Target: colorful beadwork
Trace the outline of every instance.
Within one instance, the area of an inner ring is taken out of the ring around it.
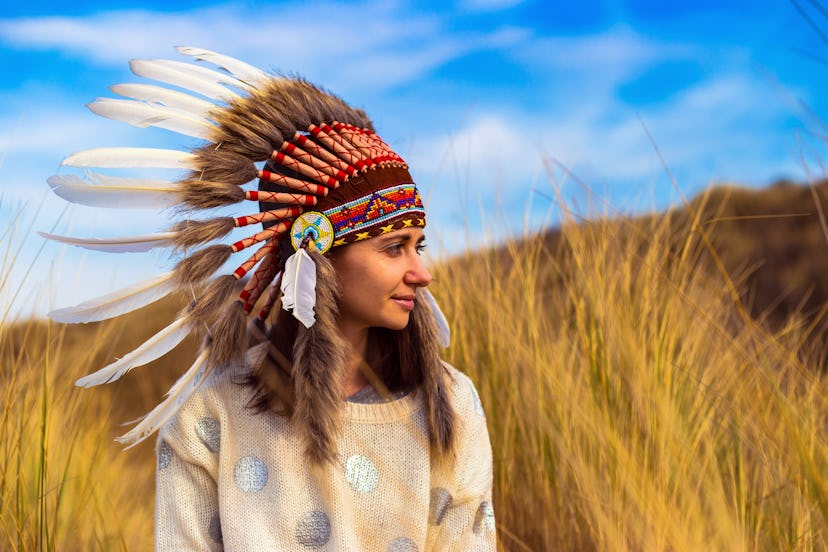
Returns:
[[[333,225],[336,240],[334,245],[342,244],[369,238],[375,234],[364,231],[369,226],[376,227],[380,223],[387,221],[389,230],[393,228],[393,220],[403,215],[419,214],[416,225],[424,226],[424,211],[422,201],[416,186],[412,183],[407,183],[374,192],[334,208],[328,209],[324,213]]]
[[[291,227],[290,232],[290,238],[294,250],[298,250],[303,240],[307,237],[319,253],[325,253],[332,246],[335,234],[335,230],[331,221],[325,214],[315,211],[308,211],[296,218]]]

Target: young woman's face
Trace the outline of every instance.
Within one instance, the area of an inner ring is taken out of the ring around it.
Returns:
[[[340,310],[340,324],[351,329],[360,329],[372,327],[382,327],[395,330],[402,330],[408,323],[417,288],[427,286],[431,280],[431,276],[425,267],[420,254],[423,247],[424,234],[421,228],[405,228],[393,232],[345,246],[333,256],[332,262],[341,287]]]

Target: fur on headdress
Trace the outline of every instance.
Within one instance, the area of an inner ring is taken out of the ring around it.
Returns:
[[[185,220],[176,220],[166,232],[121,238],[75,238],[43,234],[49,239],[105,251],[130,253],[164,246],[184,256],[171,271],[82,304],[49,313],[58,322],[92,322],[134,311],[179,290],[195,298],[178,319],[120,360],[77,382],[81,385],[103,384],[168,352],[192,332],[207,332],[196,362],[172,388],[170,396],[123,438],[132,445],[146,438],[168,420],[213,370],[240,361],[244,355],[259,370],[254,382],[258,406],[280,404],[305,430],[308,456],[317,463],[332,460],[339,428],[345,348],[337,326],[337,283],[333,269],[323,255],[307,249],[316,271],[304,271],[318,282],[310,322],[300,325],[280,308],[273,335],[284,337],[265,342],[264,322],[280,299],[285,267],[295,249],[292,227],[304,216],[325,218],[331,226],[332,246],[344,245],[404,226],[425,226],[422,202],[404,161],[375,133],[367,114],[305,80],[269,75],[241,61],[203,49],[182,47],[180,53],[216,65],[220,71],[164,60],[134,60],[129,64],[135,74],[191,91],[196,95],[156,87],[150,96],[142,85],[114,85],[112,90],[128,99],[101,98],[88,105],[94,113],[141,127],[155,126],[205,141],[192,151],[146,148],[99,148],[73,153],[62,164],[79,168],[185,169],[185,177],[173,181],[115,177],[86,171],[85,180],[73,175],[55,175],[48,180],[54,192],[69,201],[97,207],[167,208]],[[441,452],[451,449],[452,415],[446,394],[445,370],[439,360],[434,322],[427,305],[418,297],[408,328],[394,335],[391,353],[376,367],[382,371],[378,383],[398,383],[425,394],[432,445]],[[259,208],[240,217],[190,218],[201,211],[239,203]],[[261,225],[261,229],[231,244],[217,242],[237,228]],[[215,276],[227,262],[241,251],[248,251],[232,273]],[[259,188],[245,190],[243,186],[258,179]]]

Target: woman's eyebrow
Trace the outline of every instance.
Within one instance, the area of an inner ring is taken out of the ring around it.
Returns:
[[[393,241],[397,241],[405,243],[411,240],[411,236],[404,234],[398,235],[388,235],[380,237],[379,240],[382,244],[388,243]]]

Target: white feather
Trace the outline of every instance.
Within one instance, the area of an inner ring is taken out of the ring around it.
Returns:
[[[136,445],[151,435],[171,419],[198,388],[208,375],[211,370],[208,361],[210,349],[204,349],[192,365],[170,389],[167,393],[165,400],[158,405],[150,412],[143,417],[138,424],[125,434],[117,438],[118,442],[129,445],[127,449]]]
[[[117,177],[89,171],[85,171],[84,174],[92,185],[97,187],[108,186],[112,186],[136,189],[147,188],[163,192],[174,192],[178,189],[176,183],[166,180],[128,177]]]
[[[172,183],[167,181],[147,179],[111,177],[89,172],[88,177],[91,184],[74,175],[53,175],[46,180],[55,194],[69,202],[96,207],[119,208],[147,208],[158,209],[173,206],[180,203],[181,199]]]
[[[230,101],[241,97],[236,93],[224,86],[225,83],[244,88],[248,86],[228,75],[212,70],[186,63],[167,60],[130,60],[130,68],[136,75],[177,86],[197,93],[214,100]]]
[[[282,307],[288,311],[292,311],[294,317],[302,323],[306,328],[310,328],[315,322],[314,308],[316,297],[316,266],[312,259],[302,247],[287,259],[283,273],[281,284],[282,295]]]
[[[234,58],[208,50],[199,48],[182,46],[175,48],[182,54],[194,57],[195,59],[205,61],[213,64],[225,70],[245,83],[254,84],[260,84],[270,78],[267,73],[249,64]]]
[[[141,167],[162,168],[192,169],[195,165],[195,157],[192,153],[175,150],[154,148],[114,147],[112,148],[98,148],[83,150],[72,154],[64,159],[61,164],[65,166],[84,167],[129,168]]]
[[[437,324],[439,334],[438,337],[439,344],[442,348],[446,348],[450,346],[451,338],[450,328],[447,320],[436,300],[427,288],[421,288],[421,294],[425,299]]]
[[[62,323],[88,323],[112,318],[136,310],[152,303],[170,294],[175,288],[173,276],[175,272],[171,271],[105,295],[95,298],[72,307],[68,307],[51,311],[48,315],[52,320]]]
[[[250,90],[254,87],[246,83],[225,72],[215,70],[195,64],[180,61],[168,60],[154,60],[159,63],[178,70],[183,73],[192,75],[205,81],[221,85],[229,85],[241,90]]]
[[[115,381],[135,367],[144,365],[162,356],[167,353],[183,341],[192,332],[192,326],[187,316],[182,316],[147,340],[137,348],[118,360],[93,373],[78,379],[75,384],[81,387],[90,387]]]
[[[92,250],[114,253],[126,253],[145,252],[156,247],[168,246],[171,239],[176,236],[177,232],[165,232],[133,236],[110,238],[81,238],[57,235],[44,232],[38,232],[39,235],[47,239]]]
[[[110,89],[117,94],[129,98],[184,111],[199,116],[208,117],[209,113],[216,105],[207,101],[182,92],[150,84],[135,83],[111,85]]]
[[[209,134],[214,125],[204,118],[181,111],[160,106],[151,105],[141,101],[105,98],[99,98],[87,105],[90,110],[101,116],[127,123],[140,128],[152,126],[165,129],[195,138],[208,139]]]

